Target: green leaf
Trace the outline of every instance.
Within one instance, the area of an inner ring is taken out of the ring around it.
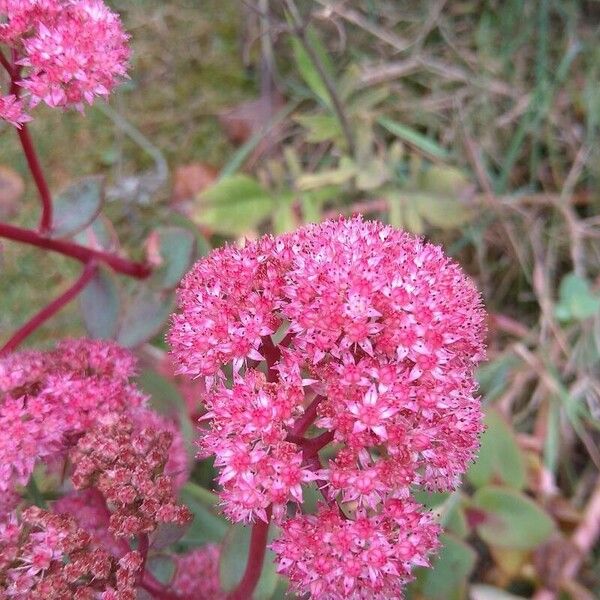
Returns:
[[[85,229],[99,214],[103,204],[102,177],[87,177],[77,181],[55,197],[53,201],[53,214],[52,237],[66,237],[71,236]]]
[[[470,182],[468,178],[464,172],[458,168],[446,165],[436,165],[434,164],[425,169],[421,170],[417,178],[418,182],[418,188],[436,195],[456,197],[464,193]]]
[[[206,543],[221,543],[228,531],[230,526],[223,516],[217,515],[217,498],[212,492],[192,483],[188,482],[181,491],[180,496],[181,501],[194,513],[194,519],[189,528],[179,542],[180,546],[186,549],[193,548]]]
[[[269,217],[275,205],[274,198],[254,179],[244,174],[237,174],[220,180],[200,195],[192,217],[195,222],[224,235],[238,236],[256,229],[258,225]]]
[[[397,137],[425,154],[438,159],[447,159],[449,155],[447,151],[436,142],[411,128],[385,117],[380,117],[377,122],[385,129]]]
[[[114,337],[117,331],[120,308],[120,301],[119,292],[113,273],[100,267],[92,279],[80,294],[79,299],[80,308],[86,329],[90,337],[98,339],[110,339]]]
[[[473,218],[473,212],[461,202],[457,199],[422,194],[418,194],[412,199],[418,212],[426,221],[435,226],[445,229],[450,229],[460,227],[470,222]]]
[[[473,506],[481,511],[477,531],[481,538],[491,546],[504,547],[526,550],[534,548],[546,540],[552,533],[554,529],[554,523],[550,516],[533,501],[518,491],[497,486],[487,486],[478,490],[473,497]]]
[[[477,555],[473,549],[465,543],[452,535],[444,534],[441,538],[442,547],[438,555],[434,560],[431,568],[423,571],[420,576],[422,594],[429,600],[458,600],[464,597],[468,579],[474,567]]]
[[[223,541],[220,557],[220,579],[222,589],[227,592],[233,590],[240,581],[245,570],[250,544],[250,539],[252,526],[233,525]],[[252,596],[252,600],[270,600],[274,594],[279,581],[274,562],[275,554],[267,549],[260,578]],[[275,536],[275,527],[271,524],[269,532],[269,541]]]
[[[166,585],[171,581],[175,572],[175,564],[173,557],[165,555],[159,555],[157,556],[149,556],[147,563],[147,567],[157,580]]]
[[[313,174],[311,173],[300,176],[296,181],[296,185],[299,190],[304,191],[310,190],[327,186],[336,186],[341,185],[351,180],[357,173],[357,168],[354,162],[348,157],[343,156],[337,169],[326,170]]]
[[[579,320],[583,320],[593,316],[600,310],[600,297],[592,292],[588,281],[574,273],[570,273],[561,280],[559,291],[559,302],[555,309],[556,316],[559,320],[566,321],[573,319]]]
[[[493,586],[482,584],[475,584],[470,586],[470,594],[471,600],[525,600],[524,597],[511,594],[503,590]]]
[[[326,86],[321,76],[299,38],[295,35],[291,40],[293,55],[300,74],[310,89],[321,102],[328,107],[332,107],[332,102]],[[335,79],[335,72],[332,62],[326,49],[318,37],[314,28],[310,27],[306,31],[307,41],[318,57],[323,68],[332,81]]]
[[[189,460],[192,463],[196,455],[197,449],[194,443],[196,437],[195,428],[189,416],[186,403],[178,389],[172,382],[155,371],[145,368],[137,378],[137,381],[140,387],[150,398],[149,405],[157,412],[170,418],[177,418],[179,423],[179,427],[184,439]]]
[[[526,470],[524,458],[518,446],[517,440],[507,421],[495,409],[488,409],[485,419],[486,429],[481,438],[481,446],[477,460],[468,471],[467,477],[474,486],[479,488],[491,483],[503,483],[516,489],[522,489],[526,482]]]
[[[173,308],[173,299],[171,293],[167,296],[163,293],[153,291],[145,286],[131,300],[121,320],[116,340],[125,347],[135,347],[149,340],[158,333],[166,322]]]
[[[301,124],[307,131],[306,140],[311,143],[320,143],[324,141],[331,141],[341,138],[343,134],[338,119],[331,115],[323,114],[318,114],[314,115],[300,115],[295,117],[294,120]]]
[[[295,196],[292,194],[286,194],[279,197],[272,219],[273,221],[273,232],[278,235],[293,231],[298,227],[298,220],[295,213],[294,206]]]
[[[154,272],[151,281],[161,289],[170,290],[176,287],[193,262],[196,248],[196,237],[192,232],[184,228],[170,226],[159,228],[153,232],[157,243],[157,250],[161,263],[160,267]]]

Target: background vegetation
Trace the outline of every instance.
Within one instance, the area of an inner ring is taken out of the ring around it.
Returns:
[[[170,270],[143,287],[102,272],[78,303],[66,308],[29,341],[34,344],[85,332],[138,347],[147,367],[141,380],[164,411],[177,411],[188,431],[196,406],[183,402],[189,389],[175,386],[165,367],[163,333],[175,281],[191,259],[228,240],[282,232],[331,216],[360,212],[423,235],[443,245],[478,282],[490,314],[489,361],[479,372],[488,425],[480,456],[459,493],[422,498],[437,511],[448,530],[435,569],[422,572],[410,592],[411,598],[495,600],[518,598],[587,600],[600,597],[600,378],[600,156],[598,147],[600,120],[600,2],[576,0],[429,0],[418,3],[394,0],[305,1],[269,0],[116,0],[111,4],[123,14],[134,48],[131,77],[108,106],[98,104],[81,115],[39,110],[32,130],[55,191],[89,174],[105,175],[105,201],[102,215],[81,221],[77,236],[87,243],[116,248],[160,264],[170,252]],[[0,331],[3,338],[70,283],[78,269],[66,259],[4,242],[0,256]],[[28,226],[36,219],[37,202],[12,130],[0,128],[0,216]],[[222,539],[227,528],[212,512],[212,498],[192,485],[186,492],[198,519],[182,544]],[[227,533],[224,572],[232,573],[243,531]],[[283,591],[273,573],[266,572],[257,598],[275,597]],[[210,486],[211,466],[202,462],[194,473],[197,483]],[[183,227],[189,234],[173,241],[173,226]]]

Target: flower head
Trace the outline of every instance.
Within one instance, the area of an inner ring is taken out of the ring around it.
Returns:
[[[81,109],[84,103],[91,104],[97,96],[106,97],[119,81],[125,77],[129,54],[127,34],[123,30],[119,17],[106,6],[102,0],[1,0],[0,6],[0,44],[8,45],[18,60],[12,66],[19,86],[27,91],[26,108],[33,107],[41,101],[52,107],[74,107]],[[0,116],[17,125],[29,119],[23,112],[23,102],[9,95],[0,100]]]
[[[0,597],[18,600],[60,600],[67,597],[82,600],[96,598],[118,598],[122,600],[134,600],[136,596],[135,586],[138,572],[142,563],[142,557],[136,552],[129,552],[118,560],[105,550],[91,546],[91,537],[79,527],[70,516],[50,513],[37,507],[31,507],[23,512],[20,520],[13,514],[0,523]]]
[[[402,582],[409,580],[411,564],[424,564],[427,553],[436,547],[434,525],[416,510],[410,494],[415,486],[441,491],[455,488],[476,451],[483,420],[472,371],[484,357],[485,314],[476,287],[439,248],[389,226],[356,218],[327,221],[278,238],[266,237],[240,248],[226,247],[199,261],[185,279],[179,292],[179,313],[174,316],[169,338],[179,372],[205,379],[207,414],[201,419],[200,454],[215,455],[225,513],[234,521],[266,519],[270,508],[285,532],[274,546],[281,568],[294,584],[320,598],[394,598]],[[302,515],[303,488],[311,483],[320,489],[329,507],[314,515]],[[318,453],[332,442],[325,465]],[[288,518],[288,504],[296,504],[296,517]],[[369,543],[360,537],[364,527],[372,533]]]
[[[213,544],[208,544],[185,554],[179,555],[175,558],[175,573],[170,587],[174,593],[186,597],[192,597],[198,600],[223,600],[226,596],[220,587],[219,568],[219,560],[220,550],[218,546]]]

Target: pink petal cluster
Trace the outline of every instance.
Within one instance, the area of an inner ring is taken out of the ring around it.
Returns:
[[[212,543],[184,554],[178,555],[175,559],[175,574],[169,587],[176,594],[185,598],[194,598],[194,600],[223,600],[227,597],[220,587],[219,564],[220,548]]]
[[[10,94],[5,96],[0,96],[0,118],[19,128],[25,123],[32,119],[25,113],[22,101],[13,94]]]
[[[80,435],[98,421],[111,415],[139,411],[147,399],[128,381],[135,373],[135,363],[130,353],[108,342],[85,340],[70,340],[60,343],[54,350],[47,352],[18,352],[0,360],[0,497],[14,496],[14,484],[26,485],[36,463],[64,456]]]
[[[19,86],[28,91],[27,105],[29,109],[42,101],[52,107],[75,107],[81,110],[85,102],[91,104],[97,96],[106,97],[119,81],[125,77],[129,55],[128,38],[122,27],[119,17],[100,0],[0,0],[0,44],[6,45],[16,59],[12,66],[13,74]],[[28,119],[23,113],[23,105],[13,96],[0,97],[0,117],[4,118],[18,125]]]
[[[435,545],[435,527],[424,517],[408,518],[415,513],[410,496],[414,485],[433,490],[453,490],[476,452],[483,421],[472,371],[484,357],[485,316],[479,293],[460,268],[437,247],[386,225],[355,218],[324,222],[278,238],[266,236],[241,248],[225,247],[198,262],[184,280],[179,291],[179,313],[174,316],[169,338],[178,372],[205,379],[208,428],[201,431],[201,454],[215,454],[225,512],[234,521],[266,519],[270,508],[286,533],[275,546],[280,566],[300,590],[310,588],[318,598],[391,597],[383,568],[375,578],[358,569],[351,578],[337,560],[334,546],[346,543],[361,565],[369,547],[342,540],[367,521],[381,538],[381,553],[391,556],[407,534],[420,540],[416,546],[402,545],[402,564],[385,567],[406,582],[410,564],[420,564]],[[336,525],[327,511],[314,516],[301,516],[303,486],[315,480],[329,506],[338,506],[344,518]],[[297,541],[291,538],[294,527],[320,534],[333,527],[323,542],[330,550],[284,560]],[[409,529],[400,533],[390,523],[401,519]],[[288,503],[295,503],[297,516],[287,520]],[[328,459],[324,465],[318,453],[329,443]],[[311,580],[313,570],[325,569],[323,576]],[[342,595],[348,585],[352,595]]]
[[[73,519],[65,515],[57,515],[35,507],[29,507],[18,520],[14,514],[0,521],[0,598],[20,600],[62,600],[66,598],[77,600],[135,600],[137,575],[142,564],[142,556],[136,552],[129,552],[118,560],[103,549],[92,547],[90,535],[79,528]]]
[[[379,514],[370,516],[364,511],[358,511],[354,520],[342,517],[339,511],[334,508],[321,507],[316,515],[299,515],[284,522],[281,536],[271,546],[278,556],[278,571],[288,577],[294,589],[301,593],[309,591],[313,598],[332,600],[385,600],[402,597],[402,588],[411,578],[412,567],[430,565],[426,555],[437,547],[438,528],[429,513],[421,513],[415,502],[388,499]]]

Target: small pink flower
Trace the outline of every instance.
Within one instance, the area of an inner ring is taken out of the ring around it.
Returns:
[[[14,95],[9,95],[5,96],[0,96],[0,118],[7,121],[16,127],[19,128],[25,123],[31,120],[31,117],[26,114],[22,102]]]
[[[184,597],[192,597],[196,600],[224,600],[226,596],[220,587],[219,566],[219,560],[220,550],[218,546],[210,544],[181,555],[175,557],[175,573],[170,586],[173,592]]]

